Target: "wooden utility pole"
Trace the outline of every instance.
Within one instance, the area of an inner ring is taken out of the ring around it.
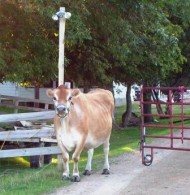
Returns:
[[[65,31],[65,17],[61,17],[59,20],[59,54],[58,67],[59,71],[58,76],[58,85],[64,84],[64,47]],[[60,12],[64,12],[65,14],[65,9],[66,8],[62,7],[60,8]]]
[[[52,16],[53,20],[59,20],[59,51],[58,68],[58,85],[60,85],[64,84],[64,49],[65,33],[65,22],[67,18],[68,20],[71,16],[72,15],[68,12],[65,12],[65,7],[60,7],[59,13],[58,11],[55,15]]]

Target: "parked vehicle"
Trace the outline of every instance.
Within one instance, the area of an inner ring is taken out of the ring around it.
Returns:
[[[173,98],[174,102],[181,102],[182,98],[182,96],[181,92],[176,91],[175,93],[174,91]]]
[[[135,92],[134,101],[140,101],[140,88],[138,87],[134,87]]]

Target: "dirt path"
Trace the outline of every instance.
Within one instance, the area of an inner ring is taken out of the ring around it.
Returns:
[[[114,194],[112,195],[121,194],[135,195],[144,194],[163,194],[170,195],[178,194],[183,195],[190,194],[190,181],[189,177],[190,173],[189,165],[190,159],[190,154],[187,152],[183,152],[159,151],[155,154],[155,158],[152,165],[148,167],[143,166],[141,163],[141,156],[139,152],[137,152],[130,154],[126,154],[116,158],[110,160],[111,164],[111,173],[109,176],[105,176],[101,175],[101,171],[94,173],[89,177],[83,177],[80,183],[73,183],[69,186],[58,190],[52,194],[56,195],[61,195],[65,194],[70,195],[74,194],[77,195],[89,194],[96,195],[101,195],[105,193]]]
[[[111,174],[107,176],[101,175],[101,170],[89,176],[82,177],[81,182],[77,183],[72,183],[69,186],[59,189],[51,195],[101,195],[105,194],[114,195],[161,195],[159,194],[166,195],[186,195],[190,194],[190,153],[186,152],[166,150],[154,150],[154,160],[151,166],[145,167],[141,162],[141,153],[138,151],[129,154],[125,154],[116,158],[110,159],[110,164],[111,168],[110,170]],[[183,145],[186,148],[188,143],[190,146],[190,142],[186,141]],[[179,141],[179,147],[181,144]]]

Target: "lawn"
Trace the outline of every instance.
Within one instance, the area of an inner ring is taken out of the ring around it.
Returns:
[[[37,169],[33,169],[29,168],[29,162],[27,158],[15,158],[13,159],[5,159],[0,161],[0,189],[1,195],[22,195],[28,194],[26,195],[40,194],[51,191],[59,187],[63,187],[64,185],[68,185],[69,181],[65,181],[61,180],[62,173],[58,171],[56,167],[56,162],[49,165],[46,165],[42,168]],[[130,129],[119,131],[113,131],[111,138],[110,145],[110,157],[113,157],[134,150],[138,149],[138,145],[140,137],[140,133],[138,128],[128,128]],[[94,171],[102,169],[103,163],[103,154],[102,147],[95,149],[94,162],[92,166]],[[86,152],[83,152],[81,156],[79,167],[81,172],[84,170],[86,162]],[[54,162],[57,160],[55,159],[52,161]]]

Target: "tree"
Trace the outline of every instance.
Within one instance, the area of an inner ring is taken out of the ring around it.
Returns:
[[[183,56],[185,56],[186,61],[182,64],[181,69],[182,70],[176,73],[178,74],[170,74],[164,82],[162,82],[162,85],[166,86],[179,86],[184,85],[189,86],[189,84],[190,78],[188,73],[190,68],[190,57],[189,53],[190,45],[190,37],[189,39],[190,31],[190,16],[189,12],[190,8],[190,2],[188,1],[184,1],[175,0],[171,1],[166,1],[165,4],[165,8],[168,15],[169,20],[176,25],[180,26],[183,30],[183,32],[180,37],[179,40],[179,47],[181,48]]]
[[[117,82],[125,83],[129,88],[133,83],[138,82],[145,83],[149,85],[155,84],[155,81],[160,81],[164,80],[170,76],[178,74],[185,59],[183,55],[186,53],[185,38],[182,47],[180,44],[184,37],[182,37],[184,29],[187,33],[189,21],[188,14],[184,14],[184,10],[188,11],[186,2],[184,7],[183,2],[177,0],[165,1],[129,0],[125,1],[119,0],[111,0],[81,1],[75,0],[71,1],[65,0],[64,3],[65,8],[72,13],[72,17],[66,24],[65,49],[66,62],[65,67],[65,76],[66,80],[74,80],[76,84],[85,86],[86,90],[90,87],[95,85],[106,87],[111,85],[113,80]],[[58,38],[54,36],[58,31],[58,25],[50,18],[59,8],[62,4],[61,0],[44,1],[6,0],[0,6],[1,42],[0,59],[0,72],[1,80],[22,81],[28,81],[35,85],[39,85],[56,78],[58,70],[57,71]],[[126,109],[127,116],[123,117],[123,126],[127,125],[131,107],[128,101]],[[179,13],[176,11],[181,8]]]
[[[167,17],[165,13],[162,9],[162,1],[157,1],[156,3],[148,1],[120,1],[119,4],[117,0],[117,4],[120,14],[121,12],[121,17],[124,21],[124,26],[129,28],[125,32],[125,38],[120,41],[118,45],[125,45],[125,56],[122,58],[117,58],[119,62],[115,68],[117,73],[116,78],[120,81],[127,83],[131,83],[137,81],[141,81],[145,84],[150,85],[154,84],[155,80],[161,80],[166,78],[171,72],[174,73],[178,72],[180,70],[180,66],[184,60],[179,44],[178,38],[182,32],[182,28],[178,25],[174,25]],[[126,120],[124,116],[123,118],[123,125],[126,126],[127,125]],[[146,109],[148,112],[152,109],[148,108]],[[149,94],[145,95],[150,98]],[[127,111],[123,114],[130,112]],[[127,117],[131,115],[125,115]],[[121,49],[118,51],[122,51]]]
[[[26,81],[30,82],[34,85],[39,85],[54,77],[54,76],[58,69],[55,70],[57,58],[57,50],[55,50],[56,46],[55,38],[53,34],[54,31],[52,27],[54,26],[53,22],[48,18],[42,17],[33,7],[29,2],[21,1],[19,3],[16,1],[2,1],[0,7],[0,24],[1,38],[0,62],[1,80],[7,80],[15,82],[21,82]]]
[[[57,0],[48,2],[44,1],[7,0],[0,3],[0,27],[1,33],[0,40],[1,44],[0,57],[0,71],[1,81],[26,82],[36,86],[40,86],[52,80],[57,79],[58,68],[57,64],[58,56],[58,39],[57,35],[58,31],[58,24],[53,21],[51,17],[59,8],[61,1]],[[76,15],[73,13],[72,19],[69,31],[66,31],[67,37],[70,42],[66,41],[66,48],[71,50],[73,45],[77,45],[84,37],[88,37],[87,29],[83,29],[84,25],[80,20],[81,16],[77,12]],[[72,3],[71,6],[68,0],[66,4],[67,8],[72,8],[73,12],[77,10],[77,4]],[[68,61],[66,58],[66,64]]]

